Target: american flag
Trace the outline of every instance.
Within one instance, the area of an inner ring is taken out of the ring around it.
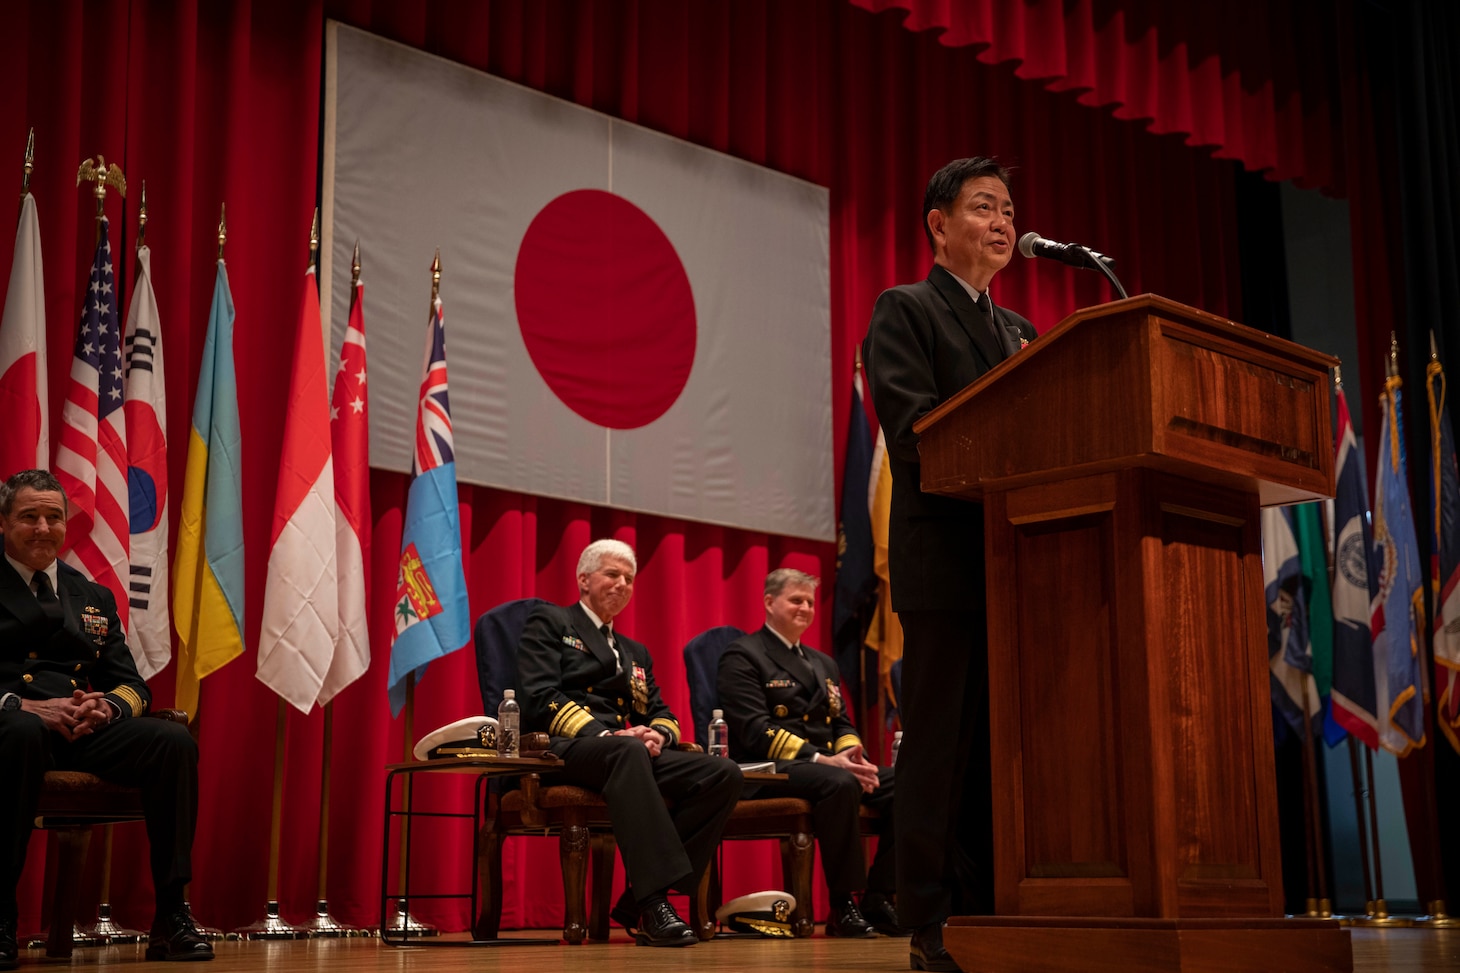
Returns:
[[[55,466],[70,505],[67,561],[113,592],[122,625],[127,626],[129,600],[126,581],[129,573],[129,505],[121,343],[108,222],[104,217],[99,224],[99,235],[78,330],[70,377],[67,385]]]
[[[454,444],[448,394],[442,301],[438,296],[433,302],[428,350],[420,392],[420,397],[415,436],[413,475],[418,476],[422,473],[454,461]]]

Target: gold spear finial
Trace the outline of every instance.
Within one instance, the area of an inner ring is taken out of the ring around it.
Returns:
[[[1386,375],[1391,378],[1399,376],[1398,363],[1398,349],[1397,336],[1396,332],[1391,331],[1391,338],[1390,349],[1386,369]]]
[[[854,374],[863,371],[864,368],[860,346],[856,346],[854,349]]]
[[[137,246],[139,250],[144,246],[148,218],[146,185],[144,180],[142,184],[139,208]]]
[[[1432,328],[1429,332],[1430,358],[1431,362],[1439,362],[1437,344]]]
[[[314,211],[313,219],[310,234],[310,259],[309,266],[317,268],[317,262],[320,240],[319,210],[317,206]]]
[[[29,193],[29,182],[34,166],[34,145],[35,139],[33,126],[29,132],[25,153],[23,169],[22,199]]]
[[[95,197],[97,209],[96,218],[99,222],[104,216],[104,203],[107,192],[107,186],[112,186],[124,199],[126,195],[126,181],[119,166],[115,164],[108,166],[103,155],[97,155],[95,165],[89,157],[80,164],[77,176],[77,187],[88,181],[94,183],[93,193]]]
[[[431,298],[433,313],[435,304],[438,298],[441,273],[439,247],[435,250],[435,254],[431,268],[432,278],[432,291]]]
[[[1343,384],[1341,373],[1341,364],[1336,364],[1334,367],[1334,385],[1336,390],[1342,390]]]
[[[354,244],[351,268],[352,276],[352,288],[358,286],[361,273],[360,249],[358,238]]]
[[[224,250],[226,239],[226,202],[220,205],[220,217],[217,236],[218,244],[218,261],[224,260]]]

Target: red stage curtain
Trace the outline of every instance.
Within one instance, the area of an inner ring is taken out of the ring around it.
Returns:
[[[91,239],[91,200],[73,188],[72,167],[98,151],[121,164],[134,187],[147,179],[153,267],[165,337],[172,484],[182,484],[186,437],[213,280],[218,203],[229,205],[228,267],[238,314],[235,349],[242,416],[247,562],[246,655],[202,683],[203,799],[192,900],[201,920],[228,929],[260,918],[265,900],[277,701],[253,676],[284,405],[278,391],[280,349],[288,348],[316,183],[323,18],[327,15],[620,117],[831,187],[832,336],[830,362],[807,362],[807,380],[832,383],[839,478],[853,359],[875,296],[885,287],[924,276],[929,264],[919,211],[925,178],[948,158],[989,152],[1012,164],[1020,227],[1087,243],[1113,255],[1129,292],[1152,291],[1240,319],[1231,164],[1085,107],[963,51],[837,0],[672,2],[497,0],[491,3],[246,0],[195,5],[145,1],[88,6],[74,0],[19,7],[0,41],[0,138],[18,164],[27,124],[38,131],[37,193],[47,265],[51,388],[63,388]],[[472,614],[521,595],[571,600],[576,554],[591,538],[612,534],[639,548],[641,580],[623,626],[651,647],[667,701],[688,718],[680,647],[712,624],[758,625],[760,580],[769,568],[790,564],[832,580],[834,546],[462,485],[462,523]],[[374,546],[369,555],[375,661],[367,676],[340,696],[335,711],[328,896],[339,918],[373,924],[379,906],[382,765],[402,755],[402,724],[390,719],[383,686],[406,479],[380,471],[373,476]],[[284,840],[278,892],[288,919],[308,918],[315,898],[322,718],[287,715]],[[1109,299],[1098,276],[1019,260],[996,283],[997,298],[1046,329],[1074,309]],[[509,841],[507,924],[553,927],[562,921],[557,859],[552,842]],[[416,694],[416,733],[480,710],[470,648],[433,665]],[[471,836],[463,830],[415,841],[417,891],[465,889]],[[120,829],[112,896],[121,920],[137,926],[151,919],[143,833]],[[779,885],[775,849],[764,843],[727,850],[727,894]],[[423,329],[430,282],[422,271],[420,320],[372,318],[366,266],[366,329]],[[465,903],[419,902],[418,914],[453,930],[467,925]],[[129,283],[136,187],[116,247]],[[40,927],[38,897],[23,895],[22,932]],[[159,706],[173,698],[171,668],[153,682]],[[829,648],[829,606],[824,604],[814,637]],[[41,858],[38,841],[26,881],[35,889]],[[9,234],[0,239],[0,267],[9,266]]]
[[[1346,64],[1337,43],[1338,21],[1332,4],[1300,0],[1282,3],[1171,4],[1155,0],[1027,0],[1018,4],[992,0],[850,0],[869,11],[901,10],[907,30],[938,32],[939,42],[949,46],[977,45],[979,59],[990,64],[1013,62],[1017,77],[1043,82],[1051,91],[1076,91],[1082,105],[1109,106],[1117,118],[1144,121],[1153,133],[1182,133],[1189,145],[1215,147],[1216,157],[1235,159],[1254,171],[1266,170],[1270,178],[1343,192],[1343,132],[1338,122],[1337,80]]]

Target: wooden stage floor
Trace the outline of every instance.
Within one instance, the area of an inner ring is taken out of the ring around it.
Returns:
[[[76,949],[71,968],[106,967],[177,973],[181,968],[210,973],[357,973],[539,973],[584,968],[597,973],[655,973],[688,970],[710,973],[790,971],[817,973],[908,970],[908,955],[906,939],[841,940],[820,935],[806,940],[722,939],[684,949],[649,949],[636,946],[619,929],[608,944],[476,947],[389,947],[372,938],[276,942],[217,942],[216,960],[204,966],[144,962],[142,944]],[[1352,931],[1356,973],[1460,973],[1460,929],[1439,931],[1395,929]],[[45,960],[41,950],[22,950],[21,971],[65,968]],[[508,938],[552,937],[557,931],[512,931]]]

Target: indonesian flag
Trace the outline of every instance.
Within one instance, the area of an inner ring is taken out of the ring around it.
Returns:
[[[306,274],[290,382],[267,575],[257,669],[259,679],[305,714],[315,703],[331,665],[338,624],[334,485],[325,358],[314,266]]]
[[[171,625],[168,600],[169,586],[169,542],[165,372],[158,313],[150,272],[150,248],[144,245],[137,250],[138,266],[124,339],[125,371],[124,411],[128,451],[128,479],[130,542],[130,592],[131,629],[128,643],[141,676],[147,680],[166,666],[171,657]]]
[[[0,415],[5,416],[6,432],[0,439],[0,480],[24,469],[48,467],[49,461],[48,404],[43,271],[38,221],[34,199],[28,192],[22,199],[11,272],[0,328]]]
[[[69,505],[66,560],[113,593],[122,627],[129,628],[129,493],[121,341],[107,218],[99,221],[98,240],[78,328],[70,378],[67,384],[55,470],[66,492]]]
[[[331,429],[335,475],[336,543],[339,584],[339,620],[333,658],[317,701],[323,706],[369,668],[370,656],[366,607],[368,602],[364,551],[369,547],[370,529],[368,419],[369,415],[366,379],[366,348],[363,314],[363,283],[354,284],[348,327],[345,333],[331,401]]]

